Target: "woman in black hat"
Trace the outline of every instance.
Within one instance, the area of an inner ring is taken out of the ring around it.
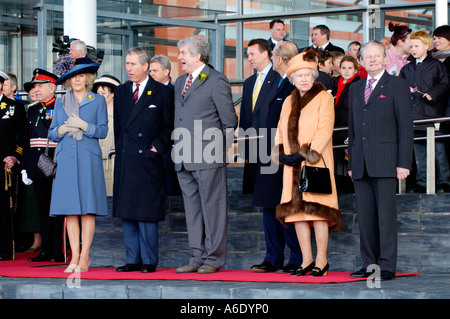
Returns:
[[[105,139],[100,140],[100,145],[102,152],[103,164],[106,184],[107,196],[112,196],[114,161],[110,158],[108,158],[108,153],[115,148],[114,140],[113,119],[113,107],[114,91],[117,86],[120,85],[120,81],[113,76],[109,75],[103,75],[94,81],[93,92],[104,96],[106,101],[107,106],[108,120],[108,133]]]
[[[53,185],[53,189],[50,212],[50,216],[64,215],[67,219],[67,230],[72,253],[72,259],[65,272],[81,272],[88,271],[89,263],[89,253],[95,230],[95,215],[108,215],[107,201],[99,140],[105,138],[108,130],[106,104],[104,97],[91,91],[99,65],[95,63],[79,64],[58,79],[57,84],[63,84],[68,91],[63,97],[56,101],[54,117],[49,132],[49,138],[58,144],[56,151],[57,170]],[[80,231],[79,218],[81,214],[81,238],[82,248],[80,252]]]

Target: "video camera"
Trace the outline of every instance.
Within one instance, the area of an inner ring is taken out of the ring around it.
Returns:
[[[68,35],[64,35],[62,41],[58,39],[54,44],[53,42],[53,47],[52,52],[57,52],[61,55],[65,55],[69,54],[71,41],[77,40],[79,39],[74,38],[70,38]],[[86,45],[87,51],[87,56],[93,61],[98,63],[102,63],[104,56],[104,51],[102,50],[97,50],[93,47],[88,45]]]

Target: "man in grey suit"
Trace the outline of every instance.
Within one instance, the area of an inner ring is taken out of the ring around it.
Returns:
[[[350,87],[349,124],[349,175],[353,178],[354,183],[360,231],[360,251],[363,264],[362,268],[349,276],[354,277],[367,277],[371,275],[371,265],[378,265],[380,270],[380,279],[387,280],[395,278],[397,251],[397,221],[396,192],[397,179],[405,179],[410,173],[412,162],[413,136],[413,124],[411,108],[411,99],[408,84],[402,79],[388,74],[384,69],[386,58],[384,46],[375,40],[361,46],[361,61],[368,73],[368,77],[357,82]]]
[[[179,54],[178,58],[182,66],[182,70],[186,73],[178,78],[175,83],[175,114],[173,138],[175,144],[172,153],[183,197],[189,241],[193,253],[188,264],[176,269],[178,273],[194,272],[203,273],[213,273],[218,271],[223,265],[225,261],[226,243],[226,219],[228,205],[227,192],[226,152],[229,142],[233,141],[234,131],[237,126],[237,116],[233,105],[230,84],[225,75],[208,66],[209,56],[209,50],[208,45],[203,38],[197,37],[184,38],[178,42]]]

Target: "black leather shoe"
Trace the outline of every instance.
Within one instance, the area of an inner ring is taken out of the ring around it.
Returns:
[[[12,259],[10,255],[4,254],[0,254],[0,261],[7,261]]]
[[[254,265],[251,267],[251,271],[254,272],[260,273],[267,272],[275,272],[278,268],[267,262],[264,262],[258,265]]]
[[[125,272],[138,271],[142,270],[142,265],[140,264],[126,264],[126,265],[118,267],[116,269],[117,272]]]
[[[391,280],[395,278],[396,276],[394,272],[387,271],[383,270],[381,270],[380,275],[380,280]]]
[[[301,265],[292,264],[288,264],[278,269],[277,272],[282,273],[292,273],[297,270],[300,266]]]
[[[367,272],[367,269],[365,268],[361,268],[361,269],[357,271],[350,274],[350,277],[355,278],[367,278],[373,273],[371,272]]]
[[[49,261],[54,262],[65,262],[65,259],[63,255],[59,255],[61,256],[57,256],[51,257]]]
[[[418,184],[417,183],[414,189],[414,192],[417,193],[426,193],[426,189],[427,191],[426,187]]]
[[[437,193],[449,193],[450,191],[450,185],[448,184],[442,184],[437,186]]]
[[[304,276],[309,272],[315,267],[315,262],[313,261],[312,263],[304,268],[302,267],[301,266],[292,273],[291,276]]]
[[[35,257],[29,258],[28,261],[31,262],[37,262],[50,261],[51,259],[51,257],[46,253],[42,251]]]
[[[142,273],[146,273],[155,272],[156,270],[156,265],[148,264],[144,264],[142,267]]]

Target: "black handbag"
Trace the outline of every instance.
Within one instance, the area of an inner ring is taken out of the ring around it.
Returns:
[[[46,148],[44,153],[40,155],[38,161],[37,165],[38,167],[43,173],[46,177],[54,177],[56,173],[56,170],[57,166],[55,157],[56,155],[56,149],[53,158],[51,158],[48,154],[49,144],[49,140],[47,137],[47,143]]]
[[[321,156],[324,163],[324,168],[319,167],[307,166],[307,162],[310,150],[308,150],[305,160],[305,164],[302,169],[300,178],[299,183],[299,191],[302,192],[316,193],[325,194],[331,194],[332,192],[330,173],[322,156]]]

